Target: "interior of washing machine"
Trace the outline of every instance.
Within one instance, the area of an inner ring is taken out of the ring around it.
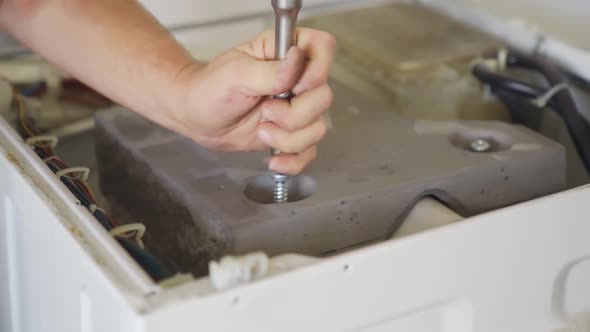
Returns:
[[[325,257],[393,238],[411,210],[421,199],[432,198],[464,218],[527,201],[588,183],[587,158],[583,145],[586,139],[588,88],[543,58],[517,53],[500,40],[418,4],[400,3],[383,6],[308,16],[300,25],[331,31],[338,45],[330,82],[336,98],[328,116],[330,131],[320,146],[317,160],[300,175],[289,180],[290,201],[286,204],[272,204],[273,179],[263,163],[267,153],[223,153],[208,150],[105,99],[73,81],[64,85],[58,114],[41,111],[46,100],[38,90],[27,97],[31,119],[45,133],[61,136],[56,152],[66,165],[84,165],[91,169],[88,183],[100,207],[121,224],[143,224],[147,228],[143,240],[149,257],[133,255],[154,279],[160,280],[179,272],[199,277],[207,274],[208,263],[225,255],[238,255],[261,251],[271,256],[289,253]],[[8,120],[18,124],[18,114],[4,113]],[[41,82],[32,82],[23,88],[37,88]]]

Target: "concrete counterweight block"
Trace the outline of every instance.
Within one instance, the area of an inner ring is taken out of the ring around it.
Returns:
[[[241,254],[258,251],[273,255],[284,253],[299,253],[311,255],[325,255],[387,238],[393,234],[406,213],[419,198],[432,195],[465,217],[556,192],[565,188],[565,155],[561,146],[525,128],[504,123],[468,121],[433,122],[416,121],[402,117],[371,102],[361,95],[334,83],[335,102],[330,113],[332,128],[320,145],[318,158],[302,175],[291,180],[289,185],[292,202],[285,204],[271,204],[272,179],[263,160],[269,153],[229,153],[209,151],[189,140],[152,123],[122,108],[105,111],[97,115],[96,135],[102,191],[115,203],[147,226],[147,247],[179,270],[200,275],[206,274],[208,261],[226,254]]]

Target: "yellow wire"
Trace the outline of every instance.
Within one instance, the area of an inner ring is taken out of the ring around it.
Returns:
[[[23,128],[31,138],[32,137],[36,136],[32,131],[27,124],[25,119],[26,113],[23,98],[18,92],[14,91],[13,95],[16,101],[19,115],[19,120]],[[122,237],[129,238],[139,232],[132,230],[131,231],[117,235]],[[85,188],[88,192],[93,200],[96,201],[95,195],[94,194],[90,187],[86,185]],[[8,83],[12,85],[8,80],[1,76],[0,79],[7,81]],[[143,247],[141,240],[140,238],[137,242]]]
[[[29,136],[33,137],[35,135],[32,131],[28,126],[25,119],[25,111],[24,102],[21,95],[15,92],[14,94],[14,98],[16,99],[19,115],[19,120],[22,126]]]
[[[13,94],[15,99],[16,99],[18,110],[19,116],[19,120],[21,124],[21,125],[30,137],[33,137],[37,135],[33,133],[33,132],[29,127],[27,123],[25,118],[26,114],[23,98],[20,94],[15,91]],[[92,190],[88,186],[84,186],[90,195],[93,200],[96,200],[95,196]],[[40,145],[41,148],[45,148],[47,146]]]

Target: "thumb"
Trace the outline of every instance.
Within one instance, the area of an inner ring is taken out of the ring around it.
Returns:
[[[274,95],[289,91],[298,83],[305,69],[305,55],[302,49],[293,46],[288,52],[285,59],[276,61],[267,61],[249,57],[242,69],[243,77],[241,81],[242,88],[246,91],[253,95],[259,96]]]

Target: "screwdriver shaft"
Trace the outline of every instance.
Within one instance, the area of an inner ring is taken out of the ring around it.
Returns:
[[[280,60],[285,59],[289,50],[295,43],[295,32],[298,14],[302,4],[302,0],[271,0],[275,13],[275,59]],[[288,203],[288,188],[287,186],[288,176],[279,173],[273,172],[274,186],[273,199],[274,203]],[[288,91],[273,97],[288,100],[290,100],[293,96],[292,92]],[[280,151],[271,148],[271,155],[275,155],[280,154]]]

